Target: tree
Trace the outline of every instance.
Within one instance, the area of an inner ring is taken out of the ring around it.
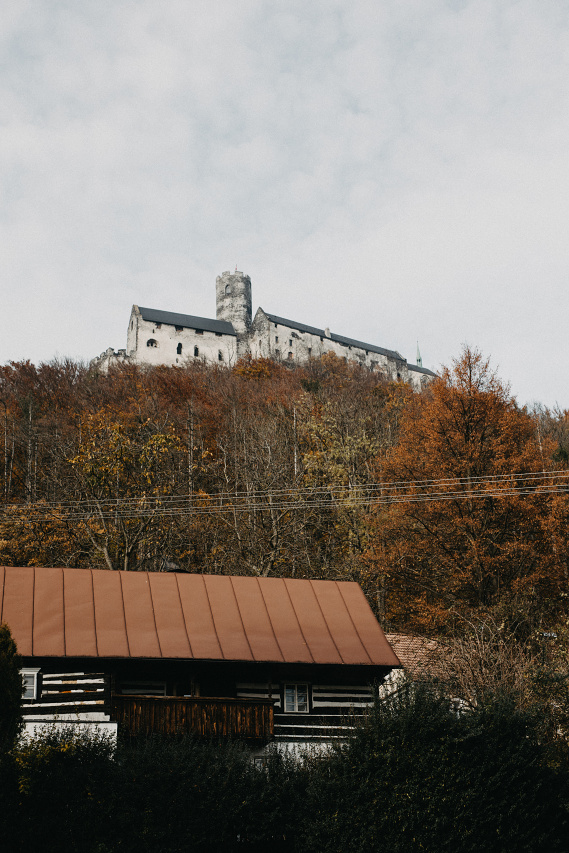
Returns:
[[[398,443],[393,450],[378,461],[377,473],[390,504],[381,504],[376,512],[374,541],[368,553],[370,565],[383,580],[390,620],[426,633],[449,627],[454,612],[470,613],[491,609],[517,627],[524,621],[528,631],[549,612],[550,604],[561,593],[565,568],[565,547],[555,546],[548,524],[552,503],[542,487],[527,494],[526,474],[552,467],[552,443],[536,436],[534,420],[516,402],[479,352],[466,348],[458,359],[423,394],[413,396],[402,413]]]
[[[23,727],[21,708],[22,696],[22,678],[20,674],[20,658],[17,652],[16,644],[12,637],[8,626],[3,622],[0,626],[0,757],[13,747]]]

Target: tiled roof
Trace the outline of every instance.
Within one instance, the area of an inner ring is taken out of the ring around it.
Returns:
[[[138,306],[142,319],[154,323],[163,323],[167,325],[179,326],[184,328],[197,329],[220,333],[226,335],[237,336],[231,323],[224,321],[181,314]]]
[[[158,658],[177,659],[295,662],[327,664],[400,665],[358,585],[352,582],[170,573],[131,572],[59,568],[22,568],[0,567],[0,622],[8,622],[21,655],[40,657]]]
[[[296,330],[318,336],[348,346],[356,347],[383,355],[387,357],[402,361],[406,360],[396,351],[389,350],[372,344],[370,344],[332,333],[327,337],[325,330],[303,324],[270,314],[264,312],[270,322]]]
[[[436,655],[439,645],[435,640],[413,635],[394,633],[386,633],[386,637],[404,668],[413,674],[421,674],[433,673],[436,669]]]

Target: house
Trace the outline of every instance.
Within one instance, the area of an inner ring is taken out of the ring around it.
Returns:
[[[193,731],[206,736],[237,736],[260,748],[273,739],[282,744],[322,743],[343,736],[355,717],[364,713],[372,698],[374,689],[399,662],[358,585],[352,582],[171,573],[130,572],[63,568],[0,568],[0,622],[8,623],[23,660],[24,717],[29,727],[54,720],[112,727],[126,733]]]
[[[295,363],[302,363],[329,353],[361,364],[393,381],[406,381],[419,391],[436,375],[424,367],[418,351],[416,365],[410,364],[397,351],[337,334],[330,331],[281,317],[259,308],[252,318],[252,290],[250,276],[236,270],[223,272],[216,280],[216,320],[133,305],[127,332],[127,347],[116,352],[111,346],[90,364],[105,372],[111,364],[124,363],[176,366],[198,359],[210,364],[234,364],[238,358],[248,355]]]

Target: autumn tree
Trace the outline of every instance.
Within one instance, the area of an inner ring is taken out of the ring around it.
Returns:
[[[369,563],[386,593],[386,616],[395,623],[426,632],[450,628],[454,613],[472,614],[486,609],[527,631],[549,613],[551,603],[562,592],[565,543],[554,544],[547,523],[552,505],[545,486],[528,481],[528,475],[552,467],[552,444],[546,439],[537,440],[535,423],[525,409],[520,408],[480,352],[466,348],[460,357],[434,381],[426,393],[412,396],[403,412],[397,447],[378,462],[377,473],[384,492],[376,510],[374,542],[369,551]]]

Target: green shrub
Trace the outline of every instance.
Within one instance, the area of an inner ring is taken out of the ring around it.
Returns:
[[[16,849],[25,852],[35,848],[40,837],[42,851],[63,851],[86,853],[105,850],[99,846],[112,834],[113,804],[108,796],[114,770],[114,742],[106,735],[73,727],[60,729],[55,725],[47,725],[34,738],[25,738],[14,751],[19,786],[20,820]]]
[[[407,685],[387,700],[376,702],[368,719],[345,746],[335,749],[328,760],[315,765],[309,787],[309,804],[313,819],[305,824],[304,850],[322,853],[410,853],[416,851],[475,853],[550,853],[567,849],[563,839],[567,824],[563,798],[567,782],[548,768],[539,738],[539,723],[531,714],[518,711],[508,697],[485,698],[475,709],[457,714],[443,692],[430,684]]]

